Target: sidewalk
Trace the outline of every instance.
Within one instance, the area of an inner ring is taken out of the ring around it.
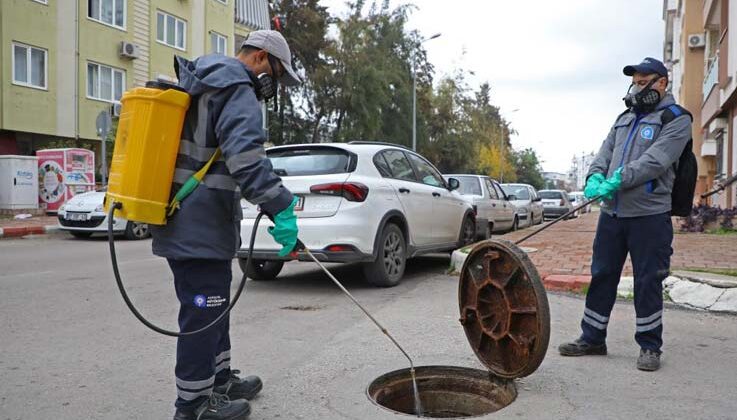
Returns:
[[[36,216],[27,219],[17,220],[10,216],[6,217],[4,216],[0,218],[0,238],[15,237],[20,237],[32,234],[44,234],[57,231],[59,227],[57,216]]]
[[[591,253],[599,212],[593,212],[572,220],[564,221],[525,241],[522,245],[527,248],[536,248],[529,255],[535,264],[542,278],[554,275],[590,276]],[[721,235],[694,233],[683,234],[679,232],[680,223],[674,217],[674,252],[671,262],[671,271],[689,269],[713,269],[718,268],[737,269],[737,235]],[[496,237],[514,241],[530,233],[530,228]],[[632,266],[628,256],[623,276],[632,276]]]

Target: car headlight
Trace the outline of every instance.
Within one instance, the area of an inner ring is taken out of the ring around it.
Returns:
[[[97,212],[104,212],[104,204],[101,204],[97,206],[94,211]]]
[[[65,204],[61,206],[58,211],[62,212],[65,211],[66,204]]]

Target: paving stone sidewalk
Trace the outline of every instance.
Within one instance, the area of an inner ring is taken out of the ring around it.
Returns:
[[[537,249],[529,254],[543,278],[553,275],[590,276],[592,246],[599,214],[598,212],[592,212],[575,219],[564,221],[525,241],[522,246]],[[671,262],[672,269],[709,269],[720,268],[737,269],[737,234],[723,235],[679,232],[680,223],[678,218],[672,218],[675,232],[673,245],[674,251]],[[531,232],[529,228],[497,237],[514,241]],[[632,268],[629,256],[622,276],[632,276]]]

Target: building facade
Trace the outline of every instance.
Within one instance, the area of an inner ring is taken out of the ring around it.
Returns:
[[[568,182],[571,186],[573,188],[580,191],[584,189],[586,182],[586,177],[589,168],[597,155],[592,152],[588,154],[583,153],[579,156],[573,156],[572,163],[568,176]]]
[[[672,89],[677,101],[694,115],[693,131],[694,149],[699,165],[699,176],[697,186],[697,195],[712,188],[716,183],[734,173],[737,168],[737,154],[734,131],[737,126],[737,59],[737,31],[729,31],[730,24],[737,29],[737,2],[726,0],[664,0],[663,15],[665,23],[665,34],[664,57],[671,73]],[[712,197],[709,204],[725,207],[737,206],[736,188],[733,184],[721,194]]]
[[[267,0],[1,0],[0,8],[0,154],[30,154],[58,141],[83,142],[97,149],[100,143],[95,124],[97,115],[119,100],[124,91],[154,79],[176,81],[172,62],[175,55],[191,58],[210,53],[233,54],[240,45],[238,40],[254,29],[270,28]]]

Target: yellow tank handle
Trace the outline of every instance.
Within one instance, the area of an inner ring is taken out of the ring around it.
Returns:
[[[213,163],[221,157],[221,151],[218,147],[214,154],[202,168],[192,175],[189,178],[183,185],[175,195],[168,207],[167,217],[171,217],[180,206],[180,203],[197,188]]]

